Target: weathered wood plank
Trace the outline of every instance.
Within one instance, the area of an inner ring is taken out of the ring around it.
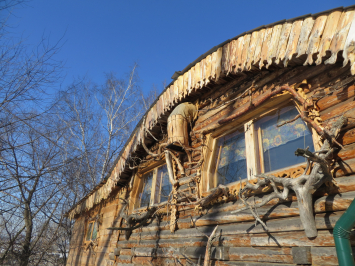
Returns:
[[[258,41],[259,31],[254,31],[251,35],[251,37],[248,50],[247,57],[247,62],[245,65],[245,70],[249,71],[251,68],[251,67],[254,57],[257,41]]]
[[[230,49],[231,43],[227,43],[221,48],[223,48],[222,53],[222,59],[221,66],[222,66],[221,70],[221,74],[225,75],[226,74],[228,73],[229,67],[229,62],[231,57],[230,56]]]
[[[302,24],[301,32],[299,37],[296,51],[297,57],[299,57],[305,54],[306,54],[307,49],[311,32],[315,23],[315,21],[313,17],[307,17]]]
[[[237,71],[240,72],[244,71],[246,67],[248,60],[248,54],[251,41],[252,37],[252,34],[248,34],[244,36],[244,44],[242,54],[241,65],[238,66]]]
[[[300,35],[303,22],[303,20],[297,20],[293,22],[291,30],[289,37],[286,51],[284,60],[283,61],[285,67],[287,67],[289,61],[293,59],[292,58],[296,51],[299,37]]]
[[[322,63],[324,57],[326,57],[326,53],[329,49],[331,43],[335,32],[337,27],[337,25],[342,13],[342,10],[335,10],[329,15],[328,16],[322,37],[319,47],[318,52],[319,52],[317,60],[316,59],[316,64],[319,65]]]
[[[191,94],[194,89],[195,85],[195,66],[194,66],[189,70],[190,76],[190,81],[189,86],[190,84],[189,91]]]
[[[331,265],[339,265],[338,262],[335,247],[311,247],[312,263],[312,265],[316,266]],[[353,255],[355,250],[355,248],[354,247],[353,250]]]
[[[253,65],[257,65],[259,63],[261,54],[261,51],[264,39],[266,29],[261,29],[258,33],[257,41],[256,42],[255,46],[255,50],[252,62],[251,64]]]
[[[286,263],[293,263],[293,257],[291,253],[291,248],[261,248],[239,247],[231,247],[229,250],[229,257],[231,260],[252,261],[263,262]]]
[[[201,79],[201,66],[200,62],[199,62],[195,64],[194,79],[193,87],[194,89],[195,90],[199,88]]]
[[[251,245],[260,247],[265,246],[273,246],[278,247],[280,246],[285,247],[310,246],[329,247],[333,247],[335,246],[333,237],[332,230],[319,230],[317,238],[311,240],[305,235],[304,231],[300,231],[296,233],[284,232],[279,233],[259,234],[255,234],[251,235]],[[351,239],[351,243],[355,245],[355,235],[352,235]],[[324,217],[325,219],[328,217]]]
[[[260,55],[259,69],[261,69],[264,65],[265,62],[267,62],[267,59],[269,48],[271,46],[271,42],[274,28],[274,26],[273,26],[266,29],[264,39],[263,41],[261,50]]]
[[[237,63],[236,61],[237,53],[238,44],[237,43],[239,42],[239,38],[236,40],[232,40],[230,43],[229,50],[230,48],[230,58],[228,67],[227,76],[229,73],[233,73]]]
[[[116,262],[124,264],[127,263],[131,263],[132,261],[132,256],[130,255],[121,255],[116,258]]]
[[[350,98],[355,96],[355,85],[350,85],[352,86],[347,86],[342,88],[328,96],[322,97],[318,102],[317,100],[316,104],[320,111],[322,111],[337,104],[341,103],[345,101]]]
[[[272,263],[261,262],[241,261],[216,261],[215,264],[215,266],[253,266],[297,266],[296,264],[292,264],[276,263],[278,264]]]
[[[209,234],[213,231],[215,224],[207,226],[199,227],[199,231],[194,228],[182,229],[177,230],[173,235],[169,230],[169,227],[161,231],[157,227],[155,232],[145,230],[140,233],[134,233],[131,235],[130,242],[123,242],[122,247],[128,247],[138,240],[155,240],[160,239],[159,241],[166,239],[175,239],[173,240],[181,239],[183,244],[185,242],[184,238],[199,238]],[[222,237],[227,237],[224,241],[226,246],[234,246],[237,244],[241,246],[246,246],[250,245],[250,238],[245,234],[256,234],[265,232],[260,224],[255,225],[254,221],[250,222],[242,222],[230,224],[219,225],[219,229],[218,234],[222,233]],[[289,218],[274,219],[266,221],[270,233],[276,232],[299,231],[305,230],[304,229],[299,217],[287,217]],[[316,214],[315,219],[317,228],[321,230],[328,229],[332,229],[337,221],[344,212],[337,212],[335,213],[326,213]],[[180,222],[188,225],[188,219]],[[236,240],[233,236],[240,236],[241,240]],[[193,245],[199,245],[198,241],[194,241]],[[121,238],[120,243],[124,238]],[[228,238],[229,235],[232,238]],[[180,245],[178,242],[176,245]]]
[[[355,73],[355,16],[350,27],[347,38],[344,45],[343,54],[342,54],[344,59],[343,64],[343,66],[346,66],[350,60],[351,74],[354,75]]]
[[[222,51],[222,47],[221,47],[214,53],[216,54],[215,65],[215,79],[214,79],[218,84],[218,81],[220,78],[222,71],[222,56],[223,52]]]
[[[355,13],[354,9],[350,9],[352,10],[348,10],[344,11],[338,23],[337,28],[329,48],[331,53],[331,57],[324,62],[326,64],[333,64],[335,63],[337,59],[337,55],[340,50],[343,50],[347,36],[348,33],[352,22],[354,18],[354,13]]]
[[[173,248],[186,247],[191,247],[193,246],[198,247],[202,247],[206,246],[207,242],[207,238],[205,236],[195,237],[176,239],[160,239],[158,235],[157,239],[147,240],[134,241],[130,240],[126,240],[117,242],[117,246],[119,247],[126,248],[132,248],[137,247],[152,248],[157,247],[162,248],[175,247]]]
[[[351,98],[339,103],[335,105],[331,108],[327,109],[324,111],[320,112],[320,116],[323,121],[329,123],[329,121],[326,121],[331,119],[334,120],[336,119],[343,114],[352,118],[351,113],[354,112],[355,104],[355,100],[354,102]]]
[[[176,265],[177,261],[172,257],[166,258],[156,257],[158,258],[140,257],[134,257],[132,260],[134,266],[138,266],[145,265],[149,266],[156,265],[158,266],[163,265],[172,265],[170,266]],[[183,265],[189,265],[189,263],[185,260],[187,259],[178,259],[182,266]],[[190,259],[195,263],[197,263],[197,259]]]
[[[309,64],[310,65],[314,64],[313,63],[313,56],[318,52],[319,44],[320,46],[321,37],[325,27],[328,16],[326,15],[322,15],[318,17],[317,17],[314,24],[312,31],[310,34],[308,45],[306,53],[307,54],[307,58],[304,64],[305,65]]]
[[[272,63],[274,58],[276,58],[277,54],[277,49],[279,45],[280,40],[280,36],[283,28],[285,24],[277,24],[279,25],[275,25],[273,31],[266,58],[267,62],[266,66],[267,70]]]
[[[239,42],[237,43],[237,47],[236,64],[236,68],[234,69],[234,73],[240,72],[242,63],[242,60],[243,48],[245,44],[245,40],[246,40],[245,36],[242,36],[238,38]]]
[[[212,57],[213,56],[209,55],[206,57],[206,61],[205,66],[206,67],[205,71],[205,75],[204,82],[205,86],[208,86],[209,82],[210,84],[211,79],[212,63]]]
[[[293,23],[287,22],[285,23],[284,23],[282,28],[278,45],[277,51],[275,57],[276,55],[275,63],[278,64],[284,60],[286,54],[288,41],[291,31]]]

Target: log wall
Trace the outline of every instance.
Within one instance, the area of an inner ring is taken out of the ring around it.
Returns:
[[[172,234],[170,230],[170,216],[162,215],[160,220],[155,219],[145,226],[133,231],[128,241],[122,232],[106,230],[107,226],[121,226],[118,215],[120,208],[119,198],[123,191],[118,190],[109,198],[99,204],[94,208],[77,217],[71,242],[68,265],[180,265],[189,265],[188,260],[196,263],[199,259],[203,260],[207,243],[207,238],[218,224],[217,238],[213,242],[212,255],[212,265],[246,265],[250,266],[271,265],[337,265],[337,261],[332,233],[335,223],[344,212],[355,197],[355,77],[351,75],[350,66],[342,67],[341,62],[330,65],[308,66],[296,66],[241,75],[235,74],[229,81],[218,88],[198,97],[201,108],[198,118],[194,125],[191,134],[191,146],[197,148],[203,143],[198,137],[244,123],[255,115],[252,111],[229,124],[220,124],[219,121],[238,112],[252,100],[262,96],[277,86],[285,85],[294,86],[302,85],[307,96],[316,95],[320,96],[317,103],[324,126],[329,126],[342,114],[349,118],[348,124],[342,131],[339,141],[345,148],[338,152],[335,159],[334,177],[337,185],[332,187],[323,186],[317,190],[313,197],[316,226],[318,230],[318,236],[314,239],[307,238],[300,220],[296,197],[292,195],[284,201],[273,200],[266,205],[258,209],[258,213],[270,229],[266,233],[260,224],[256,224],[253,216],[248,210],[233,214],[232,212],[244,206],[238,199],[223,199],[211,204],[209,208],[202,210],[195,209],[193,205],[178,207],[176,229]],[[196,186],[204,187],[191,181],[204,166],[195,168],[187,164],[185,159],[185,177],[177,171],[177,177],[180,182],[179,190],[187,194],[195,195]],[[84,241],[85,225],[88,218],[100,215],[99,238],[91,244]],[[193,152],[192,156],[196,162],[203,157],[202,150]],[[260,202],[264,194],[256,193],[253,201]],[[230,186],[230,191],[237,190],[240,184]],[[252,92],[251,96],[242,94],[249,88]],[[207,182],[208,176],[202,176],[200,183]],[[355,235],[351,235],[351,242],[355,247]],[[206,197],[209,192],[202,189],[201,194]],[[269,102],[265,104],[265,110],[271,107]],[[226,102],[239,96],[236,101]],[[195,221],[193,225],[191,218]]]

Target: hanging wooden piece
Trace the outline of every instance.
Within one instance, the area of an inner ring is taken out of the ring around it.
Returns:
[[[182,103],[176,107],[170,115],[168,119],[168,144],[173,144],[187,146],[189,145],[188,131],[188,127],[189,123],[195,119],[197,114],[197,110],[195,105],[191,103]]]

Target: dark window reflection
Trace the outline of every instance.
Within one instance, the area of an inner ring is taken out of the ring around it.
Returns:
[[[86,237],[86,240],[89,241],[91,236],[92,228],[93,223],[89,223],[88,225],[88,229]]]
[[[277,127],[277,125],[294,118],[298,113],[297,108],[289,106],[281,109],[267,116],[255,123],[256,128],[258,131],[259,139],[263,143],[259,143],[260,151],[262,153],[264,172],[272,171],[296,164],[305,162],[305,158],[295,156],[294,152],[298,148],[305,148],[309,146],[311,151],[314,151],[314,149],[311,132],[301,118],[291,123],[286,124],[281,127]]]
[[[140,207],[145,207],[149,205],[151,196],[152,188],[153,175],[153,171],[152,171],[148,173],[146,173],[143,177],[143,183],[144,181],[143,187],[143,191],[140,195]]]
[[[217,168],[216,172],[217,176],[218,184],[226,184],[247,178],[246,150],[245,147],[245,135],[243,131],[238,131],[231,134],[225,136],[218,139],[217,148]]]
[[[155,203],[158,203],[163,202],[168,200],[168,197],[170,193],[172,190],[172,186],[170,181],[169,180],[168,172],[167,167],[165,164],[157,169],[157,173],[156,192],[156,196]]]
[[[91,237],[92,240],[96,240],[97,236],[98,223],[96,221],[93,225],[92,239]]]

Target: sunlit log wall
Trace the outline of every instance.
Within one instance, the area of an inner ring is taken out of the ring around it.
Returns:
[[[296,197],[291,195],[283,204],[274,200],[257,211],[266,222],[270,232],[265,232],[259,224],[255,226],[254,218],[248,210],[235,214],[230,213],[244,205],[232,199],[221,199],[206,210],[195,210],[194,205],[178,207],[177,228],[174,233],[170,233],[170,216],[163,215],[160,221],[154,220],[147,226],[134,230],[128,241],[122,232],[105,229],[114,226],[121,226],[121,220],[118,214],[121,208],[119,198],[126,193],[123,187],[133,174],[127,168],[127,159],[129,154],[145,155],[141,147],[142,138],[154,150],[159,146],[144,133],[144,127],[139,125],[119,158],[110,176],[72,209],[68,216],[76,219],[70,246],[68,265],[175,265],[177,259],[184,265],[188,264],[182,253],[195,262],[205,254],[206,238],[218,223],[218,238],[213,242],[212,257],[214,265],[266,265],[271,262],[280,265],[337,265],[332,230],[336,222],[355,197],[355,79],[353,75],[355,71],[355,38],[354,7],[338,9],[319,14],[306,16],[270,25],[244,34],[218,48],[179,76],[162,94],[146,115],[146,127],[154,133],[159,133],[161,125],[166,125],[167,117],[177,104],[186,101],[199,102],[199,116],[190,134],[192,146],[196,148],[203,143],[199,138],[221,129],[220,120],[236,113],[251,100],[257,99],[277,86],[305,84],[306,95],[311,96],[316,91],[324,95],[316,102],[324,126],[329,126],[343,113],[349,118],[348,125],[342,131],[339,141],[345,147],[336,156],[334,175],[337,187],[321,187],[314,195],[314,207],[318,238],[308,239],[305,235],[299,216]],[[194,177],[203,170],[203,166],[195,168],[187,163],[187,158],[183,158],[186,176],[182,177],[178,170],[177,177],[180,182],[179,191],[195,195],[197,186],[201,188],[208,177],[202,175],[201,184],[196,184]],[[84,241],[87,220],[91,217],[100,217],[98,240],[91,244]],[[198,161],[204,156],[205,148],[192,154],[193,160]],[[254,116],[252,112],[238,119],[242,124]],[[288,174],[294,177],[299,169],[287,169]],[[191,224],[191,216],[196,222],[197,229]],[[238,190],[239,184],[231,187],[230,191]],[[251,90],[251,95],[241,96],[247,90]],[[256,194],[256,201],[260,200],[262,194]],[[200,195],[207,196],[203,188]],[[240,96],[237,101],[227,102]],[[350,239],[355,247],[355,238]],[[303,262],[296,261],[303,256]]]

